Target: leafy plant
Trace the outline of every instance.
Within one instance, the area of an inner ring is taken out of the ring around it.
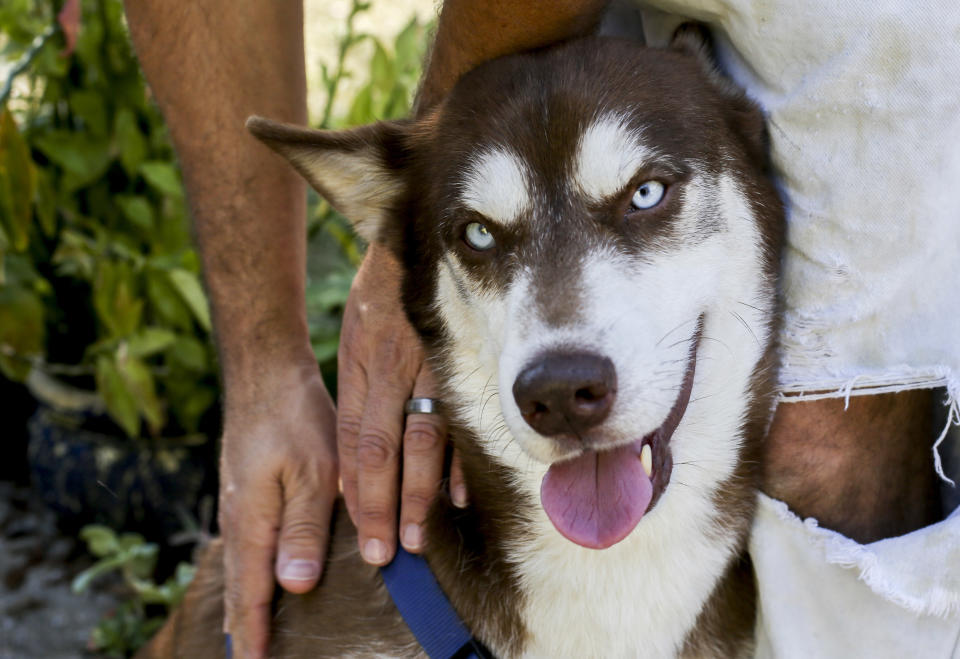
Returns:
[[[98,525],[88,525],[79,532],[90,552],[100,560],[77,576],[72,583],[73,592],[82,593],[97,579],[109,573],[118,572],[131,596],[113,613],[99,622],[91,633],[90,644],[92,649],[110,656],[125,657],[139,649],[162,625],[168,612],[180,602],[195,573],[195,568],[186,562],[178,564],[173,575],[160,585],[153,580],[159,549],[156,544],[146,542],[142,536],[132,533],[117,534],[110,528]]]
[[[218,395],[208,307],[199,278],[199,262],[192,248],[181,183],[163,121],[149,99],[127,37],[121,0],[88,0],[83,3],[82,26],[73,55],[62,55],[63,41],[52,28],[56,6],[43,0],[8,0],[0,11],[0,32],[8,36],[1,57],[15,63],[17,91],[0,110],[0,372],[8,378],[23,380],[34,370],[61,377],[77,385],[95,388],[114,422],[130,437],[196,432]]]
[[[7,35],[0,56],[22,72],[10,101],[0,105],[0,374],[18,381],[37,371],[97,390],[111,418],[131,437],[194,433],[218,397],[215,357],[210,340],[210,316],[199,276],[201,265],[191,245],[181,182],[162,118],[150,102],[127,37],[120,0],[86,0],[75,55],[62,56],[63,39],[52,27],[58,3],[47,0],[7,0],[0,8],[0,33]],[[327,93],[320,127],[335,128],[402,116],[408,111],[420,72],[428,27],[414,17],[389,45],[354,28],[354,18],[370,9],[370,3],[355,0],[339,43],[337,64],[323,71],[322,84]],[[309,229],[312,250],[307,297],[312,342],[318,361],[332,384],[342,309],[363,250],[344,219],[311,192]],[[333,110],[343,81],[351,76],[349,61],[364,45],[372,53],[362,73],[365,80],[342,115]]]
[[[323,65],[321,82],[327,95],[319,122],[319,128],[336,129],[406,116],[409,112],[421,73],[430,26],[413,17],[388,45],[369,33],[356,32],[354,22],[357,16],[370,10],[372,3],[354,0],[346,20],[344,33],[339,39],[336,62],[331,69]],[[309,199],[310,219],[308,230],[312,238],[307,294],[307,306],[313,349],[328,376],[334,371],[339,336],[340,318],[353,278],[362,259],[364,248],[354,235],[349,222],[311,190]],[[342,115],[335,113],[336,102],[342,91],[341,83],[351,76],[350,60],[364,45],[371,49],[361,74],[364,80]],[[328,377],[331,386],[336,379]]]

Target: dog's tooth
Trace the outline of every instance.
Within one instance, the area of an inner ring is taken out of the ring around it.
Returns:
[[[648,477],[652,477],[652,452],[649,444],[644,444],[641,450],[640,459],[643,469]]]

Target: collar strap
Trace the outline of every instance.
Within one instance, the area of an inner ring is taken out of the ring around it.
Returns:
[[[430,659],[492,659],[492,655],[468,630],[439,586],[428,564],[421,556],[413,555],[398,546],[393,562],[379,569],[384,583],[393,601],[404,620]]]

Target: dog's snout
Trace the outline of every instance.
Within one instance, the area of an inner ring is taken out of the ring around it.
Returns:
[[[543,355],[527,365],[519,374],[513,385],[514,398],[524,419],[537,432],[546,436],[569,434],[580,436],[586,431],[604,421],[610,412],[616,393],[616,372],[612,361],[605,357],[588,353],[551,352]]]

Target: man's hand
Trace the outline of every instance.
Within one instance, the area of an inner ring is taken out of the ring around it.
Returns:
[[[274,576],[287,591],[304,594],[317,584],[327,546],[332,505],[337,494],[337,463],[335,441],[335,411],[314,361],[309,361],[266,375],[253,387],[234,386],[227,402],[221,468],[220,526],[225,547],[226,607],[225,630],[231,632],[237,656],[264,656],[267,646],[271,602],[274,594]]]
[[[343,490],[350,516],[358,527],[359,550],[366,561],[378,565],[387,564],[394,555],[397,536],[397,498],[400,493],[400,541],[408,551],[417,552],[424,548],[423,522],[441,481],[446,443],[446,428],[442,415],[417,414],[404,418],[403,406],[411,396],[437,398],[438,393],[418,339],[403,312],[400,295],[400,264],[382,247],[371,246],[353,285],[344,317],[339,358],[339,393],[337,433]],[[451,493],[459,504],[465,503],[466,494],[458,468],[451,476]]]

